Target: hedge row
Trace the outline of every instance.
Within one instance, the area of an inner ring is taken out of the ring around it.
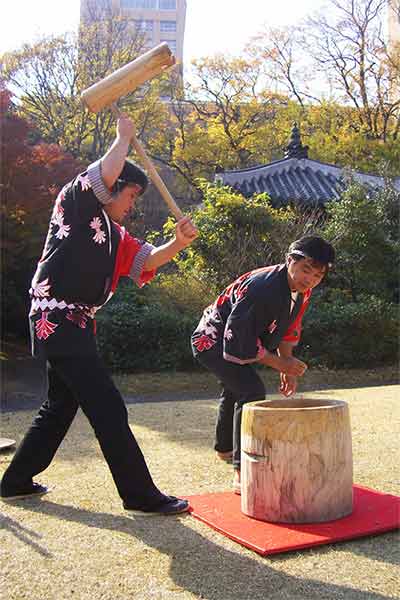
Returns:
[[[144,290],[139,291],[124,286],[118,296],[104,309],[98,320],[98,339],[100,350],[107,363],[114,371],[129,372],[194,369],[195,365],[190,348],[190,336],[200,317],[188,308],[186,311],[157,300],[157,292]],[[301,344],[296,354],[312,364],[332,368],[347,368],[372,367],[396,362],[398,357],[398,306],[372,296],[362,298],[356,303],[349,301],[345,296],[325,299],[317,294],[306,316]]]
[[[160,371],[165,370],[183,370],[193,368],[193,361],[189,341],[195,320],[194,316],[180,312],[177,308],[167,304],[162,304],[151,290],[142,290],[138,291],[132,286],[123,286],[116,297],[99,313],[98,321],[97,336],[100,351],[108,366],[115,371],[124,372]]]
[[[312,365],[322,365],[334,368],[368,368],[385,364],[394,364],[398,359],[399,322],[398,317],[398,306],[373,296],[362,296],[356,303],[339,300],[331,302],[314,302],[310,308],[305,318],[305,325],[299,352]]]

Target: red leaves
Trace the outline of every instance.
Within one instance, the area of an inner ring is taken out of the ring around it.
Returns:
[[[4,224],[4,231],[2,245],[10,250],[11,254],[4,257],[5,267],[7,271],[21,260],[25,261],[40,255],[41,247],[48,224],[52,203],[59,189],[79,171],[81,166],[71,155],[67,154],[57,144],[31,143],[32,137],[38,135],[27,121],[18,116],[16,109],[12,102],[10,92],[3,87],[0,80],[0,131],[2,131],[0,153],[2,160],[2,217]]]
[[[33,213],[37,219],[39,211],[46,211],[44,221],[47,222],[51,203],[57,191],[79,171],[81,166],[72,156],[64,152],[57,144],[31,143],[31,138],[35,133],[31,125],[25,120],[18,116],[12,104],[10,92],[0,86],[0,112],[1,148],[3,179],[3,192],[4,204],[8,212],[14,212],[18,209]],[[38,218],[43,221],[43,214]]]
[[[11,109],[12,104],[11,99],[12,95],[9,91],[4,88],[2,83],[0,80],[0,113],[1,115]]]

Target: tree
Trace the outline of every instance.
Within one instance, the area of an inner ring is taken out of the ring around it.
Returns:
[[[385,142],[390,139],[397,140],[400,129],[400,97],[393,94],[393,89],[400,89],[400,55],[397,47],[390,47],[385,39],[383,25],[386,16],[387,0],[329,0],[329,9],[314,17],[310,17],[304,33],[303,46],[312,58],[321,76],[328,76],[331,86],[338,95],[338,100],[349,104],[354,107],[360,131],[368,138],[377,139]]]
[[[381,174],[382,168],[389,174],[397,174],[400,157],[400,147],[397,140],[398,102],[388,103],[393,79],[388,76],[396,70],[383,64],[378,93],[374,95],[370,85],[370,110],[374,113],[375,133],[371,132],[360,119],[360,106],[352,105],[343,94],[326,99],[320,83],[326,84],[326,90],[333,90],[330,80],[334,79],[334,65],[326,64],[324,72],[316,72],[308,46],[306,57],[301,30],[297,28],[266,29],[252,41],[244,55],[239,58],[220,56],[198,60],[193,62],[193,84],[186,86],[184,95],[173,97],[170,120],[166,131],[161,131],[148,142],[152,155],[178,172],[184,181],[197,190],[200,198],[202,192],[198,180],[202,178],[213,179],[216,168],[220,166],[225,170],[247,168],[282,158],[294,120],[300,124],[303,137],[310,149],[310,158],[351,168]],[[387,52],[385,56],[393,61],[396,54]],[[314,26],[313,35],[318,36],[318,29]],[[368,30],[368,35],[378,43]]]
[[[400,144],[395,139],[388,139],[384,142],[367,136],[359,125],[357,110],[355,108],[334,102],[324,101],[319,104],[308,106],[300,117],[302,137],[308,145],[310,158],[356,170],[368,172],[395,176],[399,174]]]
[[[313,158],[357,169],[376,172],[384,165],[387,171],[397,175],[400,153],[398,138],[400,123],[400,44],[390,43],[385,39],[383,23],[386,19],[386,0],[329,0],[324,12],[308,18],[304,24],[279,28],[265,27],[260,34],[252,39],[247,50],[252,57],[262,61],[264,78],[275,91],[287,94],[301,109],[296,120],[301,124],[302,134],[306,137]],[[398,6],[398,0],[392,0],[392,4]]]
[[[333,202],[327,207],[328,218],[324,233],[337,249],[336,272],[334,276],[336,287],[349,291],[355,303],[361,294],[375,295],[392,302],[398,300],[398,276],[400,249],[399,222],[399,212],[400,194],[388,185],[383,189],[375,193],[359,184],[353,182],[342,196],[340,202]]]
[[[263,30],[251,39],[247,49],[248,54],[260,62],[263,76],[271,89],[286,95],[291,99],[297,101],[301,107],[305,108],[307,102],[320,102],[321,98],[312,89],[316,84],[314,71],[309,61],[305,60],[301,45],[302,33],[300,26],[272,27],[265,26]]]
[[[1,244],[2,266],[2,332],[7,333],[12,332],[21,334],[26,332],[26,313],[28,302],[28,291],[35,264],[40,254],[44,236],[47,228],[51,205],[58,191],[80,168],[80,164],[54,144],[41,143],[32,145],[29,140],[36,135],[30,125],[16,114],[16,109],[12,102],[11,94],[1,85],[0,90],[0,120],[2,165]]]
[[[178,171],[185,181],[202,193],[196,179],[204,177],[212,178],[217,165],[227,168],[245,168],[259,163],[266,155],[271,156],[270,147],[268,141],[273,139],[273,120],[279,109],[287,106],[287,98],[270,92],[265,87],[261,77],[261,69],[259,61],[245,58],[215,57],[193,61],[193,82],[186,85],[184,95],[176,84],[171,89],[170,122],[165,137],[165,131],[148,141],[152,155]]]
[[[130,22],[110,13],[102,15],[101,21],[95,14],[80,28],[78,35],[64,35],[43,40],[33,46],[25,45],[21,50],[7,54],[2,58],[4,78],[9,87],[13,87],[19,96],[18,111],[21,116],[31,122],[42,138],[49,143],[56,143],[77,158],[93,161],[103,154],[113,140],[115,121],[108,109],[94,115],[85,109],[79,96],[84,89],[133,59],[144,50],[145,38],[142,32],[132,28]],[[139,136],[159,127],[163,120],[165,113],[159,100],[159,89],[162,84],[159,79],[152,83],[148,83],[120,100],[120,107],[134,117]]]
[[[192,218],[199,231],[199,237],[193,245],[185,251],[184,256],[176,258],[176,263],[185,277],[192,276],[201,281],[209,288],[213,286],[220,290],[242,273],[267,264],[275,264],[283,261],[289,242],[309,231],[317,229],[320,216],[317,211],[307,215],[294,208],[273,209],[267,194],[254,195],[251,200],[246,199],[240,194],[227,187],[202,182],[203,205],[195,210]],[[172,219],[165,226],[165,233],[172,233]]]
[[[139,134],[150,156],[173,171],[172,190],[182,205],[200,200],[202,195],[201,178],[213,179],[216,168],[239,169],[282,159],[293,121],[298,121],[312,158],[371,172],[380,171],[382,163],[390,174],[397,174],[400,151],[398,142],[399,118],[399,99],[394,97],[393,90],[400,88],[399,50],[385,46],[379,26],[384,0],[329,0],[336,12],[311,19],[305,36],[300,27],[263,30],[241,57],[217,56],[194,61],[192,81],[183,92],[179,76],[159,78],[123,99],[120,104],[135,120]],[[114,133],[114,121],[108,110],[94,116],[82,108],[79,91],[139,54],[143,50],[144,36],[111,11],[101,19],[94,13],[77,37],[67,36],[45,41],[31,48],[27,47],[4,58],[6,78],[20,91],[20,115],[31,120],[45,141],[58,143],[77,157],[89,162],[99,157],[111,143]],[[154,210],[158,214],[157,226],[164,215],[164,211]],[[320,83],[333,95],[327,99]],[[160,95],[172,100],[160,102]],[[310,72],[315,63],[319,70]]]

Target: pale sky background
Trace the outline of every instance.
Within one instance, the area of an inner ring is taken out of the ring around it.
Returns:
[[[308,14],[318,10],[325,4],[325,0],[187,0],[186,30],[185,35],[184,60],[186,64],[193,58],[212,55],[219,52],[239,55],[241,49],[251,36],[259,32],[263,24],[274,25],[294,24]],[[79,21],[79,0],[3,0],[1,10],[0,53],[18,48],[24,43],[32,41],[45,35],[57,34],[76,29]],[[210,13],[214,18],[210,21]]]

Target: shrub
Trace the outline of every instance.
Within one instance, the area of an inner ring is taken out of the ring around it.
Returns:
[[[203,204],[194,211],[193,220],[199,231],[199,238],[174,260],[182,274],[194,276],[200,281],[220,291],[241,274],[261,266],[282,262],[289,245],[293,240],[308,232],[318,229],[321,216],[319,210],[302,211],[294,207],[274,208],[267,194],[254,195],[250,200],[245,198],[239,193],[229,188],[203,182],[201,185],[204,196]],[[170,219],[164,227],[164,234],[172,235],[175,223]]]
[[[398,280],[400,248],[399,210],[400,194],[388,185],[372,194],[370,190],[358,183],[352,182],[343,194],[340,201],[330,203],[327,208],[328,218],[323,234],[334,244],[337,253],[335,270],[331,278],[336,280],[336,285],[351,291],[353,301],[357,301],[361,293],[383,296],[389,301],[397,300],[399,284]]]
[[[305,317],[301,345],[297,354],[302,357],[312,365],[322,365],[332,368],[366,368],[384,364],[394,364],[398,359],[398,306],[373,296],[360,296],[359,301],[355,303],[349,301],[348,294],[339,290],[330,290],[325,298],[316,297]]]
[[[194,364],[190,347],[190,336],[195,327],[200,315],[192,316],[182,313],[174,307],[161,303],[155,290],[147,289],[137,290],[131,285],[122,285],[115,298],[99,313],[98,322],[98,343],[100,352],[109,367],[115,371],[127,372],[144,371],[158,371],[172,369],[184,369],[193,368]]]
[[[196,277],[194,273],[176,272],[168,274],[161,274],[153,284],[153,293],[164,306],[168,306],[179,312],[183,312],[187,315],[199,320],[202,313],[205,307],[212,303],[219,294],[221,290],[215,286],[210,281]]]
[[[131,284],[121,286],[113,300],[98,315],[98,340],[100,352],[108,365],[114,371],[129,372],[194,369],[198,366],[192,357],[190,346],[190,336],[200,318],[202,310],[214,297],[199,296],[197,287],[189,279],[186,283],[186,295],[182,296],[182,274],[160,276],[152,285],[139,290]],[[322,288],[315,296],[305,318],[302,340],[297,355],[307,361],[310,366],[325,366],[331,368],[369,368],[384,364],[392,364],[397,360],[398,346],[398,306],[373,296],[361,296],[357,304],[352,301],[350,292],[331,288]],[[174,287],[174,277],[181,280],[181,286]]]

